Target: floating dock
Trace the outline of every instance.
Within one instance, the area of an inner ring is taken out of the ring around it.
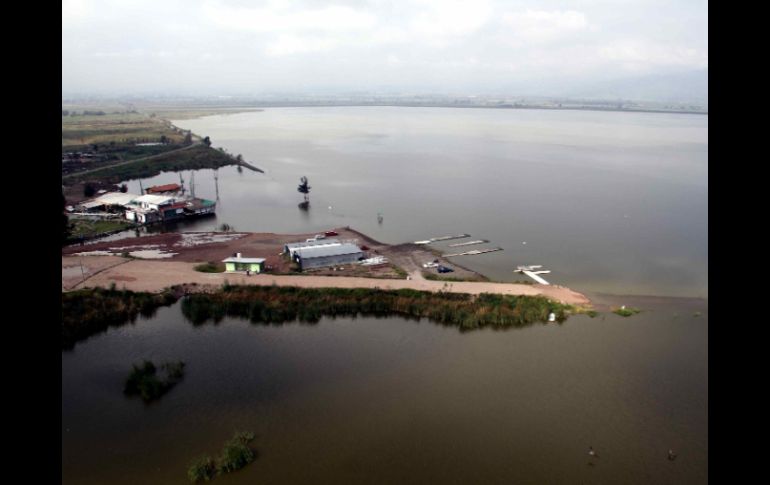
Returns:
[[[547,274],[551,272],[550,270],[542,270],[534,271],[537,269],[543,267],[540,265],[531,265],[529,266],[519,266],[514,272],[522,273],[536,281],[541,284],[545,285],[549,285],[551,284],[538,275],[542,274]]]
[[[504,248],[495,248],[480,250],[472,250],[460,253],[447,254],[443,254],[442,257],[452,257],[456,256],[475,255],[483,254],[491,252],[500,251]]]
[[[491,242],[488,240],[474,240],[476,241],[472,241],[463,243],[450,244],[449,247],[458,247],[474,245],[479,244]]]
[[[460,234],[458,235],[454,235],[438,237],[427,240],[419,241],[415,241],[414,244],[429,244],[435,242],[463,238],[470,237],[470,234]]]

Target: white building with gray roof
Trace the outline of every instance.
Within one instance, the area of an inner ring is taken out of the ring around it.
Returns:
[[[284,245],[284,253],[288,253],[294,259],[295,252],[299,249],[314,247],[338,246],[342,244],[338,239],[318,239],[318,240],[299,242],[292,243],[288,243]]]
[[[299,248],[294,251],[293,260],[299,264],[301,270],[344,264],[351,264],[356,262],[365,257],[362,249],[356,245],[351,243],[343,243],[332,245],[311,247]]]

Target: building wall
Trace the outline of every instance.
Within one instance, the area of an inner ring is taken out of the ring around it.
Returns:
[[[302,269],[306,269],[330,266],[342,264],[349,264],[357,262],[359,258],[363,256],[363,252],[356,253],[345,255],[336,255],[311,258],[300,258],[300,264]]]
[[[227,262],[225,264],[227,272],[244,271],[244,272],[248,270],[255,273],[260,273],[263,271],[262,264],[258,263],[241,263]]]

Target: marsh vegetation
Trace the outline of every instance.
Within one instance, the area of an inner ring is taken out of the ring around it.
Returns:
[[[124,393],[129,396],[138,395],[147,403],[159,399],[173,387],[183,378],[185,363],[181,361],[175,362],[167,362],[157,367],[153,362],[145,360],[140,366],[134,364],[131,372],[126,380],[124,388]]]
[[[188,469],[187,475],[191,482],[196,483],[203,481],[209,481],[219,475],[232,472],[242,468],[253,461],[256,457],[256,452],[249,447],[249,443],[254,439],[255,435],[251,432],[237,431],[231,439],[226,442],[220,454],[216,459],[209,456],[204,456],[194,461]]]
[[[125,290],[94,288],[62,293],[62,349],[72,349],[76,342],[102,332],[111,326],[118,326],[135,321],[138,315],[146,317],[152,316],[159,307],[171,305],[177,301],[179,296],[172,288],[159,294],[136,292]]]
[[[314,323],[319,321],[321,317],[354,316],[403,316],[409,318],[426,318],[434,322],[467,330],[489,327],[498,328],[519,327],[547,321],[549,313],[553,312],[560,323],[570,314],[578,310],[570,306],[558,303],[541,296],[520,296],[489,294],[475,295],[443,292],[434,293],[407,289],[396,290],[325,288],[308,288],[265,286],[244,286],[224,285],[221,292],[189,295],[182,302],[182,313],[196,326],[210,321],[219,322],[226,316],[246,318],[255,323],[282,323],[295,321]]]

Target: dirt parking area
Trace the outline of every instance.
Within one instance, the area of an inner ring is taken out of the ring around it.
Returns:
[[[131,260],[117,256],[101,256],[79,257],[66,257],[62,256],[62,289],[63,291],[72,289],[85,280],[107,269],[126,263]]]
[[[269,272],[276,274],[293,274],[291,261],[282,254],[283,246],[288,243],[304,241],[315,237],[316,233],[282,235],[273,233],[205,232],[189,232],[187,233],[170,233],[93,243],[82,246],[70,246],[63,249],[63,255],[74,255],[129,256],[139,259],[160,259],[198,263],[218,263],[236,253],[241,253],[243,257],[264,258]],[[331,268],[322,268],[311,270],[306,273],[321,276],[345,276],[387,278],[405,278],[406,273],[399,269],[400,264],[390,258],[398,256],[398,261],[407,262],[402,256],[402,250],[391,251],[389,246],[372,239],[363,234],[348,228],[336,228],[338,235],[328,237],[345,241],[349,241],[361,246],[368,258],[383,255],[393,264],[375,266],[341,265]]]

